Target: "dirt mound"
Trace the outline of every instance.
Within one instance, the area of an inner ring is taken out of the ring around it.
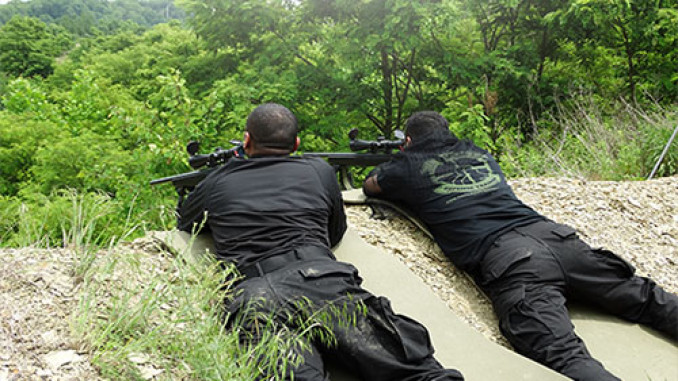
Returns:
[[[673,292],[678,290],[678,176],[642,182],[597,182],[556,178],[520,179],[511,182],[517,195],[528,204],[555,221],[568,224],[576,228],[582,237],[593,246],[605,246],[634,264],[639,274],[650,276],[665,288]],[[99,376],[79,342],[71,336],[70,322],[77,308],[79,287],[71,274],[73,253],[68,250],[23,248],[15,250],[0,250],[0,380],[97,380]],[[387,220],[370,219],[371,212],[368,207],[353,206],[347,208],[350,223],[366,241],[398,257],[417,274],[462,318],[489,338],[507,346],[496,328],[496,320],[488,302],[464,274],[453,268],[435,245],[412,224],[396,216]],[[129,250],[137,250],[145,245],[138,243],[129,246]],[[148,251],[148,257],[158,256],[156,252]]]

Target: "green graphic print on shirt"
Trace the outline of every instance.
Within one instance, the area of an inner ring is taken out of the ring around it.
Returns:
[[[465,151],[461,152],[446,152],[424,162],[421,168],[422,173],[430,179],[436,186],[435,193],[450,196],[446,203],[449,204],[461,198],[467,197],[481,193],[488,192],[498,189],[502,181],[500,174],[492,169],[488,156],[482,153],[474,151]]]

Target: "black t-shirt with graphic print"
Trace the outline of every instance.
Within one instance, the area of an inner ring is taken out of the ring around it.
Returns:
[[[406,150],[395,155],[392,160],[379,166],[375,171],[378,183],[383,191],[378,197],[399,203],[410,210],[427,225],[443,252],[462,270],[474,272],[485,253],[496,237],[513,227],[525,225],[545,218],[519,200],[508,185],[498,164],[489,153],[468,141],[459,140],[446,131],[428,137],[410,146]]]

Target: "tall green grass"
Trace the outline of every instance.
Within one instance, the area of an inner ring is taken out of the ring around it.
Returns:
[[[23,247],[30,246],[47,248],[52,247],[75,247],[79,252],[89,246],[100,246],[116,242],[122,238],[126,238],[143,230],[144,225],[141,219],[144,214],[137,213],[136,219],[131,218],[135,205],[134,199],[128,204],[100,192],[83,192],[73,189],[56,190],[49,195],[37,193],[28,193],[20,197],[0,197],[0,246],[15,247]]]
[[[288,325],[273,319],[273,313],[262,315],[253,310],[231,318],[236,321],[228,331],[224,327],[224,302],[233,296],[233,287],[238,275],[233,267],[224,267],[211,257],[196,258],[188,251],[172,255],[165,251],[134,250],[134,244],[111,243],[97,246],[90,233],[107,210],[104,202],[82,202],[76,197],[72,205],[74,218],[83,220],[73,221],[65,234],[73,244],[75,273],[82,277],[78,308],[73,318],[73,329],[83,346],[92,354],[93,362],[105,377],[118,380],[143,379],[150,374],[156,374],[156,379],[237,380],[251,380],[262,374],[271,380],[283,380],[302,359],[296,354],[305,349],[310,339],[319,340],[329,345],[333,344],[333,333],[327,328],[331,319],[354,325],[358,314],[365,314],[365,306],[349,299],[347,303],[358,305],[357,309],[347,309],[347,305],[328,305],[318,309],[307,300],[299,300],[296,310],[301,314],[288,314]],[[248,344],[241,339],[252,335],[250,319],[258,325],[257,341]],[[288,326],[299,327],[292,331]]]
[[[100,251],[86,273],[80,291],[78,312],[74,315],[73,328],[83,345],[93,356],[93,361],[104,377],[119,380],[140,379],[153,372],[158,379],[233,380],[252,380],[263,374],[270,380],[283,380],[302,359],[295,354],[306,349],[310,339],[319,340],[331,346],[335,337],[327,327],[329,320],[341,319],[347,325],[355,324],[358,314],[365,314],[365,308],[361,303],[350,300],[340,305],[329,305],[317,310],[308,300],[300,300],[296,309],[302,314],[288,314],[289,326],[273,319],[274,314],[280,319],[279,311],[266,314],[251,312],[233,317],[235,321],[230,330],[224,329],[224,302],[233,296],[233,285],[238,276],[233,267],[224,268],[211,258],[195,261],[187,252],[172,256],[159,251],[155,255],[119,247]],[[240,339],[253,335],[253,330],[244,327],[257,326],[255,342],[249,344]],[[358,310],[347,310],[347,304],[358,305]],[[288,326],[301,327],[291,331]]]
[[[279,333],[266,332],[258,344],[244,349],[238,341],[243,332],[225,330],[223,324],[223,302],[231,293],[235,274],[232,268],[225,269],[208,259],[200,263],[187,260],[184,254],[169,258],[165,252],[157,252],[153,255],[123,247],[112,247],[101,251],[90,265],[82,283],[78,310],[74,317],[74,330],[84,345],[93,355],[93,360],[103,376],[113,379],[142,379],[146,372],[159,372],[158,379],[251,380],[260,369],[277,369],[277,364],[290,364],[296,359],[286,356],[293,342]],[[277,379],[275,374],[271,373],[272,379]]]
[[[509,146],[502,158],[501,164],[509,176],[531,177],[536,176],[563,176],[584,178],[594,180],[638,180],[647,178],[678,123],[678,107],[664,108],[657,105],[650,109],[642,109],[623,102],[602,106],[591,98],[583,98],[574,101],[567,106],[561,106],[556,114],[552,115],[546,122],[557,127],[534,131],[533,139],[529,144]],[[678,144],[674,142],[663,161],[656,176],[670,176],[678,174]]]

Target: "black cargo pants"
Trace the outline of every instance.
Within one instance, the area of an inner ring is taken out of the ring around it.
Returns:
[[[543,221],[514,229],[500,236],[486,254],[476,279],[491,300],[500,322],[500,329],[516,351],[576,380],[618,380],[590,355],[582,340],[574,333],[565,302],[574,300],[594,306],[626,320],[650,326],[678,340],[678,296],[664,291],[650,279],[635,276],[633,267],[610,251],[592,248],[578,238],[573,228],[549,221]]]
[[[315,314],[325,327],[333,332],[335,342],[330,344],[314,336],[307,347],[293,349],[303,357],[303,362],[293,370],[294,380],[328,380],[322,357],[328,358],[368,381],[404,381],[463,380],[459,371],[444,368],[433,356],[433,349],[426,328],[414,320],[394,313],[387,298],[374,296],[360,287],[361,281],[357,271],[352,265],[327,258],[313,260],[295,261],[280,269],[262,275],[248,278],[236,286],[237,297],[230,303],[229,311],[233,317],[246,308],[254,309],[258,313],[274,317],[276,329],[279,334],[298,335],[303,328],[298,325]],[[251,343],[258,339],[256,323],[245,320],[246,330],[252,333],[248,339]],[[345,315],[353,316],[356,320],[346,323]],[[339,314],[331,312],[329,305],[335,306]],[[261,379],[267,379],[263,373]]]

